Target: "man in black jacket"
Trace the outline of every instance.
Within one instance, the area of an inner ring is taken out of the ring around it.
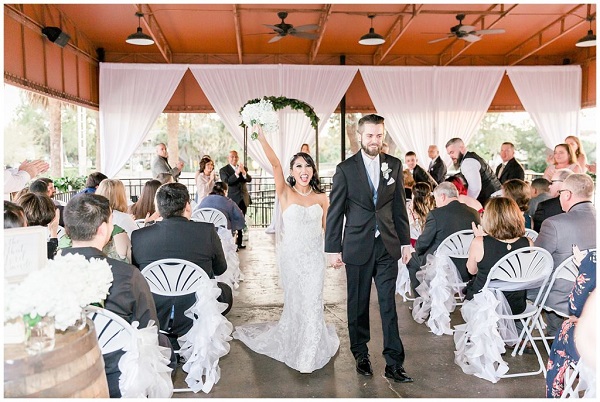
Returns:
[[[525,175],[524,170],[522,166],[514,157],[514,145],[510,142],[504,142],[501,147],[500,155],[502,159],[502,163],[496,167],[496,175],[501,183],[503,183],[511,179],[517,179],[524,180]]]
[[[405,154],[405,163],[407,167],[412,175],[415,183],[424,182],[429,184],[432,190],[436,187],[438,183],[433,178],[427,171],[417,164],[418,160],[415,152],[410,151]]]
[[[444,162],[439,155],[439,150],[437,145],[430,145],[428,149],[428,155],[431,161],[428,168],[428,172],[432,177],[438,184],[444,181],[447,173],[447,168]]]
[[[61,250],[63,254],[81,254],[87,259],[96,258],[105,260],[109,263],[113,276],[113,280],[106,299],[104,308],[116,314],[128,322],[138,321],[140,329],[148,326],[150,319],[158,326],[158,320],[155,304],[148,283],[137,268],[131,265],[108,257],[101,251],[110,239],[113,228],[112,219],[112,212],[107,198],[94,194],[82,194],[71,199],[64,210],[65,229],[72,241],[72,247]],[[119,378],[121,373],[118,367],[119,361],[124,352],[120,350],[103,355],[110,397],[115,398],[121,397],[119,386]],[[160,346],[170,347],[169,341],[164,335],[158,334]],[[172,353],[172,368],[176,359]]]
[[[186,186],[180,183],[169,183],[161,186],[156,195],[156,206],[163,220],[151,225],[132,232],[132,263],[141,269],[152,263],[161,259],[172,258],[182,259],[194,263],[203,269],[211,279],[216,275],[221,275],[226,271],[227,265],[220,239],[213,225],[209,223],[190,221],[191,209],[189,194]],[[181,296],[162,296],[153,294],[161,329],[172,334],[174,338],[186,334],[193,324],[192,320],[185,316],[184,312],[196,302],[195,293]],[[232,290],[227,284],[217,282],[222,292],[217,300],[229,306],[222,314],[224,315],[229,311],[233,303]],[[169,320],[173,307],[175,315],[171,326]]]
[[[573,173],[570,169],[559,169],[554,172],[549,189],[551,198],[545,201],[539,203],[533,217],[533,227],[535,231],[539,232],[543,221],[548,218],[559,214],[564,213],[561,206],[559,198],[559,191],[562,190],[564,181],[569,175]]]

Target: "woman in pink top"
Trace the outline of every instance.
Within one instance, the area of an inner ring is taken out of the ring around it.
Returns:
[[[554,164],[549,165],[544,172],[543,177],[550,181],[551,181],[555,171],[559,169],[567,168],[571,170],[575,173],[583,173],[582,168],[578,165],[574,150],[568,143],[564,143],[562,144],[558,144],[554,149]]]

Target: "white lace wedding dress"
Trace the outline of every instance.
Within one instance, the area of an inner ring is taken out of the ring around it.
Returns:
[[[339,346],[339,339],[332,324],[325,325],[323,310],[323,286],[326,262],[323,250],[322,219],[323,211],[320,205],[316,204],[308,207],[292,204],[282,214],[285,230],[282,241],[279,246],[278,258],[280,266],[281,283],[284,291],[284,307],[279,322],[242,325],[236,328],[233,337],[240,340],[253,350],[282,362],[301,373],[310,373],[325,366],[330,359],[336,352]]]

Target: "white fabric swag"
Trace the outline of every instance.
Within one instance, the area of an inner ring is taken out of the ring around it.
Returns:
[[[406,150],[411,150],[416,153],[420,164],[426,167],[428,163],[427,149],[430,144],[438,145],[440,156],[449,163],[444,147],[447,141],[453,137],[459,137],[468,144],[488,109],[500,83],[505,70],[503,67],[363,67],[360,71],[370,96],[378,113],[385,117],[387,131],[396,143]]]
[[[529,113],[537,128],[539,134],[548,148],[553,149],[558,143],[563,143],[565,138],[570,135],[579,135],[579,128],[578,124],[581,101],[581,83],[582,77],[581,66],[535,66],[507,67],[507,73],[515,90],[525,109]]]
[[[99,88],[100,105],[99,112],[102,164],[101,171],[109,177],[114,177],[141,143],[157,118],[162,112],[168,103],[188,67],[187,65],[100,63]]]

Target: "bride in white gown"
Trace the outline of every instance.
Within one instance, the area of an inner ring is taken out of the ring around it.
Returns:
[[[323,285],[326,263],[323,247],[323,234],[328,206],[328,199],[325,193],[321,190],[314,162],[308,154],[299,153],[293,157],[290,166],[290,176],[287,181],[290,185],[286,184],[281,163],[268,143],[259,127],[259,140],[274,170],[275,187],[283,213],[282,214],[285,230],[278,252],[281,280],[284,293],[284,307],[279,322],[260,323],[238,326],[233,334],[234,338],[240,340],[253,350],[282,362],[301,373],[310,373],[325,366],[339,348],[339,339],[332,324],[327,325],[324,320],[323,307]]]

